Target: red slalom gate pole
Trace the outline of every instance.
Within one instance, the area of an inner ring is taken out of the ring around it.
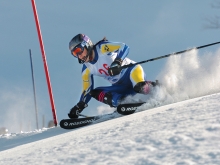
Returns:
[[[47,64],[45,51],[44,48],[43,41],[41,33],[40,25],[39,23],[37,11],[36,7],[35,0],[31,0],[32,4],[32,6],[34,14],[35,21],[37,29],[38,36],[41,50],[44,66],[45,73],[46,77],[47,83],[49,94],[51,106],[52,110],[53,118],[55,126],[57,126],[57,119],[55,106],[53,97],[51,84],[50,81],[49,73]]]

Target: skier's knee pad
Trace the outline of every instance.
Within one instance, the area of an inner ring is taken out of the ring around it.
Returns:
[[[143,81],[145,82],[140,82],[135,85],[134,87],[134,91],[138,93],[147,94],[150,92],[150,88],[151,84],[149,82]]]
[[[97,90],[95,89],[91,91],[90,90],[90,95],[97,100],[106,104],[111,105],[109,106],[113,107],[112,102],[112,94],[109,92],[105,93],[105,92],[101,90]]]

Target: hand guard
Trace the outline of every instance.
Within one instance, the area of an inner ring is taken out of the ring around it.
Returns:
[[[113,76],[117,75],[121,72],[122,68],[121,70],[122,59],[115,59],[115,60],[111,65],[108,70],[108,74],[111,76]]]
[[[69,118],[78,118],[78,113],[80,113],[84,110],[83,109],[87,107],[88,105],[82,101],[78,102],[80,103],[76,103],[78,104],[76,105],[72,108],[68,114]]]

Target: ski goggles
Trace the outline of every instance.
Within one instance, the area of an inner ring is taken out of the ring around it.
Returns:
[[[71,50],[71,54],[75,57],[78,58],[78,56],[82,54],[84,50],[84,46],[83,46],[80,44],[78,45]]]

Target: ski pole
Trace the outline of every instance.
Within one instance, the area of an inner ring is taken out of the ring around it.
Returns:
[[[219,44],[220,42],[216,42],[214,43],[213,43],[205,45],[192,48],[177,52],[172,53],[165,55],[150,59],[138,62],[133,64],[129,64],[127,65],[121,66],[121,69],[127,68],[135,65],[144,63],[152,61],[157,60],[168,57],[175,55],[176,55],[190,51],[194,49],[199,49],[207,47],[214,45]]]

